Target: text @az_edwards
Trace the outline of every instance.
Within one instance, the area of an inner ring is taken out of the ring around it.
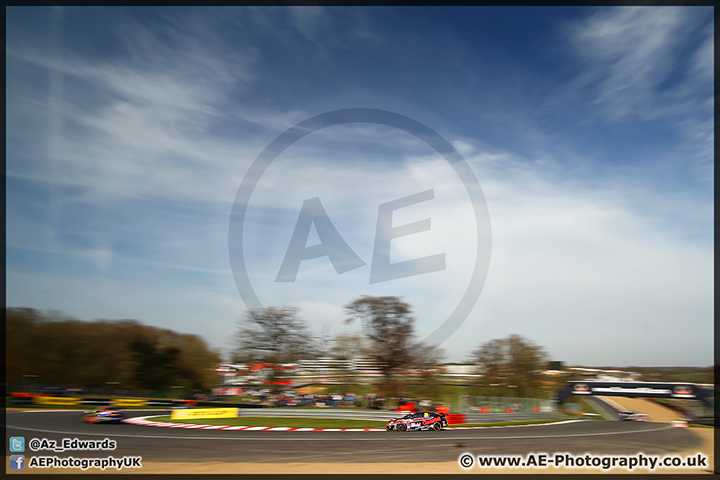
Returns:
[[[117,441],[106,438],[101,440],[83,440],[76,438],[65,438],[59,441],[42,438],[42,439],[33,438],[28,443],[29,449],[34,452],[43,451],[65,452],[66,451],[110,451],[115,450],[117,446]]]

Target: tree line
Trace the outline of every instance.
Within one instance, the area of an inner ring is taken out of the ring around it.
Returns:
[[[270,307],[248,311],[240,321],[236,335],[232,361],[236,363],[259,363],[282,364],[323,357],[345,360],[362,357],[374,360],[383,373],[383,380],[380,388],[385,395],[399,396],[401,387],[398,375],[401,370],[415,369],[420,372],[421,381],[429,390],[437,387],[437,377],[433,374],[446,355],[442,349],[418,341],[411,306],[398,297],[388,296],[363,296],[345,305],[345,323],[359,322],[361,334],[342,334],[325,341],[312,335],[306,323],[299,315],[299,309],[291,307]],[[512,335],[507,338],[487,341],[472,352],[468,361],[478,366],[476,372],[480,375],[474,385],[490,392],[506,394],[511,388],[514,397],[536,396],[543,383],[542,371],[546,369],[549,357],[543,348],[518,335]]]
[[[108,389],[110,384],[115,389],[163,392],[173,387],[180,387],[187,392],[204,392],[216,385],[216,376],[213,369],[220,361],[220,355],[209,348],[205,341],[197,335],[184,334],[142,324],[136,320],[108,320],[82,321],[55,311],[45,312],[23,308],[7,308],[6,313],[6,381],[9,388],[32,385],[55,386],[73,386],[91,389]]]
[[[219,353],[210,349],[201,337],[145,325],[135,320],[108,320],[82,321],[56,311],[46,312],[24,308],[6,308],[6,382],[9,387],[36,384],[102,389],[112,384],[115,389],[161,392],[178,385],[186,392],[207,392],[218,383],[214,368],[221,360]],[[231,361],[235,363],[266,363],[279,365],[322,357],[346,360],[360,357],[373,360],[381,371],[380,394],[399,397],[402,393],[401,373],[410,369],[420,373],[415,378],[429,395],[440,386],[436,373],[445,356],[442,349],[420,342],[417,338],[412,307],[397,296],[362,296],[345,305],[345,323],[359,323],[359,333],[337,335],[329,339],[314,336],[296,307],[270,307],[248,311],[240,320],[235,336]],[[486,341],[470,354],[468,362],[475,364],[480,375],[474,385],[491,393],[508,394],[507,389],[512,388],[513,397],[535,396],[542,383],[541,371],[546,368],[548,356],[543,348],[517,335]]]

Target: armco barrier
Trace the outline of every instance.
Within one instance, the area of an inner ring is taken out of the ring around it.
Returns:
[[[264,405],[254,404],[242,404],[189,400],[168,399],[106,398],[93,398],[69,397],[49,395],[33,394],[25,392],[10,392],[8,400],[9,404],[18,406],[34,404],[39,405],[86,405],[95,407],[108,406],[129,407],[133,406],[166,407],[171,408],[177,406],[183,406],[225,408],[264,408]]]
[[[81,398],[65,397],[58,397],[41,396],[33,398],[33,403],[41,405],[76,405],[80,403]]]
[[[103,399],[95,398],[87,399],[87,398],[79,401],[79,404],[91,406],[107,406],[111,405],[111,400],[109,399]]]

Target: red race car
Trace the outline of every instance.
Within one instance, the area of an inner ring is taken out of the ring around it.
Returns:
[[[387,423],[386,430],[408,431],[413,430],[433,430],[437,431],[441,430],[449,424],[444,414],[426,411],[419,412],[411,413],[402,417],[392,419]]]

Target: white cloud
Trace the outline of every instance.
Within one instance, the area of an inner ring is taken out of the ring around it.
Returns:
[[[713,329],[713,249],[711,240],[685,239],[634,207],[633,191],[617,190],[611,195],[576,187],[569,182],[548,181],[534,174],[532,169],[526,168],[521,176],[508,169],[505,176],[495,175],[483,184],[493,224],[493,253],[487,282],[475,311],[451,341],[463,343],[465,352],[492,338],[500,338],[515,333],[523,335],[546,347],[552,355],[568,362],[577,357],[596,364],[650,365],[657,361],[657,351],[664,351],[668,364],[703,365],[712,363],[712,335],[705,335]],[[672,199],[659,196],[652,201],[672,203]],[[618,352],[608,360],[608,351]],[[482,172],[482,165],[473,163]],[[477,335],[471,333],[473,324]]]
[[[667,94],[664,84],[671,76],[680,76],[680,87],[668,87],[672,90],[685,90],[691,83],[694,92],[698,88],[697,81],[707,77],[707,63],[712,57],[712,49],[706,44],[693,53],[693,61],[688,72],[680,56],[685,54],[681,48],[688,48],[688,36],[703,20],[703,14],[709,11],[692,7],[614,7],[598,9],[595,14],[586,19],[572,23],[568,29],[568,41],[579,56],[585,61],[580,77],[572,84],[571,88],[589,88],[597,92],[594,101],[605,115],[614,120],[629,116],[637,116],[645,120],[660,116],[684,114],[688,113],[681,100]],[[705,88],[705,95],[711,94],[712,90]],[[700,78],[696,73],[699,69],[703,71]]]
[[[587,20],[575,26],[573,30],[573,41],[577,43],[577,49],[594,63],[589,74],[598,85],[598,103],[610,103],[613,107],[611,114],[617,117],[621,117],[653,103],[651,98],[656,87],[667,75],[672,65],[669,55],[676,33],[683,23],[685,10],[678,8],[619,7],[614,9],[603,9]]]

